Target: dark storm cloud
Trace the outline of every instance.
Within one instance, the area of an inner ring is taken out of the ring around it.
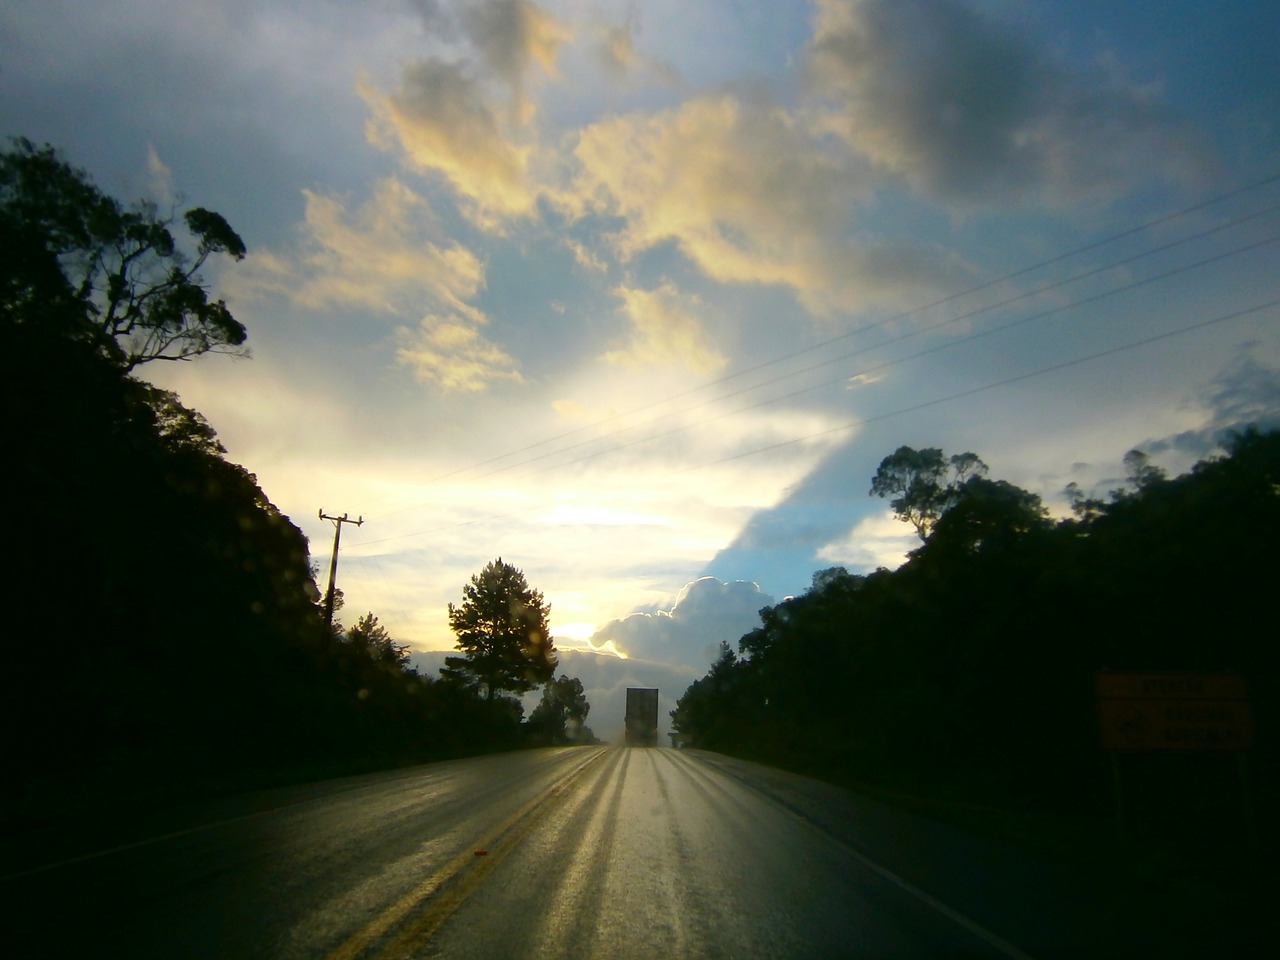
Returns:
[[[1209,419],[1202,427],[1139,445],[1140,449],[1153,457],[1172,452],[1201,459],[1221,449],[1232,436],[1253,425],[1263,431],[1280,429],[1280,367],[1271,366],[1257,359],[1253,345],[1247,345],[1215,378],[1203,394],[1203,401],[1210,411]]]
[[[957,0],[820,0],[809,62],[819,90],[843,105],[846,136],[852,146],[932,195],[948,201],[983,202],[1040,193],[1056,203],[1121,186],[1135,176],[1177,178],[1200,167],[1200,153],[1171,110],[1151,89],[1097,71],[1087,75],[1054,62],[1038,43]]]

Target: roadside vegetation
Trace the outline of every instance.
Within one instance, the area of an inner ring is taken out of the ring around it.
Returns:
[[[420,676],[408,666],[406,651],[369,611],[350,625],[326,625],[308,542],[244,468],[229,461],[210,424],[176,396],[139,378],[147,364],[194,361],[209,353],[244,354],[248,332],[209,288],[199,271],[212,259],[243,259],[246,245],[222,216],[201,208],[167,214],[146,203],[123,206],[52,148],[18,139],[0,154],[0,331],[7,360],[2,443],[10,494],[5,508],[10,558],[5,584],[11,621],[0,679],[0,732],[6,771],[0,785],[0,822],[6,829],[129,805],[154,805],[224,791],[571,739],[563,724],[586,718],[586,701],[552,674],[556,663],[541,604],[538,648],[505,650],[497,660],[472,657],[487,628],[501,632],[512,624],[456,624],[463,656],[443,678]],[[523,728],[520,702],[500,695],[545,685],[551,704]]]
[[[1170,479],[1138,450],[1129,453],[1127,485],[1096,498],[1073,489],[1074,517],[1054,521],[1034,494],[991,478],[979,457],[903,447],[884,459],[871,487],[923,541],[901,568],[856,576],[839,567],[815,572],[810,590],[761,611],[761,623],[733,648],[726,643],[707,674],[686,689],[671,717],[683,743],[758,760],[864,789],[926,811],[1024,840],[1070,846],[1111,846],[1116,836],[1112,758],[1101,749],[1094,676],[1099,670],[1241,674],[1247,682],[1255,722],[1252,752],[1128,753],[1116,757],[1124,803],[1126,841],[1205,858],[1248,858],[1277,842],[1280,646],[1276,643],[1272,599],[1280,579],[1280,433],[1250,430],[1225,440],[1225,451]],[[1250,836],[1249,805],[1256,816],[1256,841]]]

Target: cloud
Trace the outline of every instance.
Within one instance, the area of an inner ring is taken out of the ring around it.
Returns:
[[[268,251],[254,255],[246,278],[236,281],[249,293],[276,293],[312,310],[349,306],[396,315],[415,314],[421,318],[415,326],[399,326],[395,331],[397,361],[409,368],[417,379],[447,392],[476,393],[499,381],[524,382],[516,360],[480,332],[489,319],[471,302],[485,286],[485,269],[478,257],[459,243],[439,244],[437,219],[426,200],[395,178],[378,182],[371,199],[353,212],[342,199],[303,190],[307,206],[298,249],[281,254]]]
[[[895,569],[905,562],[907,553],[920,547],[920,541],[911,529],[887,511],[860,519],[845,536],[819,547],[815,555],[817,559],[843,566],[856,573],[873,571],[878,568]]]
[[[557,634],[554,638],[556,649],[562,654],[567,652],[586,653],[615,658],[624,660],[628,659],[624,653],[618,650],[615,644],[611,641],[607,641],[603,644],[597,646],[585,637],[565,636]]]
[[[848,379],[846,383],[846,388],[852,390],[872,386],[885,378],[885,374],[862,373],[853,376]]]
[[[1163,454],[1179,454],[1184,459],[1200,460],[1220,450],[1233,434],[1243,432],[1248,426],[1256,426],[1262,431],[1280,429],[1280,367],[1269,365],[1258,359],[1256,352],[1257,344],[1246,344],[1202,392],[1201,399],[1209,414],[1201,427],[1140,444],[1137,447],[1155,458]],[[1184,464],[1178,463],[1174,469],[1182,469]]]
[[[608,265],[595,250],[589,249],[586,245],[571,238],[566,238],[562,241],[572,254],[575,261],[579,266],[593,273],[605,273],[608,269]]]
[[[598,412],[575,400],[569,399],[558,399],[552,401],[551,406],[554,412],[561,418],[572,423],[589,424],[594,424],[599,417]]]
[[[554,74],[559,47],[572,38],[572,31],[548,12],[526,0],[489,0],[466,6],[461,19],[469,37],[489,71],[501,78],[511,90],[518,119],[522,123],[531,122],[533,114],[533,105],[524,94],[524,81],[531,65],[536,64],[549,74]]]
[[[608,75],[617,80],[636,81],[642,77],[651,78],[660,84],[670,86],[677,84],[679,80],[677,73],[669,63],[644,55],[637,50],[635,42],[636,25],[629,19],[626,24],[606,26],[597,31],[596,37],[598,58]]]
[[[632,327],[630,340],[624,348],[607,352],[603,358],[610,363],[641,366],[656,363],[679,363],[694,373],[711,374],[723,370],[728,359],[714,350],[700,321],[694,313],[703,306],[697,297],[683,294],[669,283],[652,290],[618,286],[613,293],[623,301],[623,311]]]
[[[539,5],[522,0],[411,0],[431,35],[448,43],[465,37],[488,72],[498,77],[513,88],[518,87],[534,62],[549,74],[555,71],[557,54],[562,45],[572,39],[574,30]]]
[[[525,90],[533,66],[554,76],[558,49],[573,36],[571,30],[548,12],[526,0],[487,0],[454,8],[435,3],[419,3],[419,8],[431,30],[442,30],[446,38],[463,35],[472,49],[455,60],[432,56],[413,61],[403,68],[398,88],[388,94],[364,79],[356,86],[374,114],[365,129],[370,142],[384,149],[400,148],[415,167],[442,175],[465,202],[463,211],[478,227],[501,232],[504,218],[531,214],[538,194],[528,169],[534,148],[528,129],[536,116],[535,104]]]
[[[708,277],[724,283],[775,284],[792,288],[808,308],[818,313],[855,308],[924,287],[937,287],[957,272],[948,257],[928,248],[894,244],[862,245],[849,239],[857,201],[870,197],[870,168],[795,112],[727,95],[693,100],[663,112],[614,116],[589,125],[580,132],[574,154],[578,167],[571,191],[560,199],[578,212],[620,217],[624,223],[611,239],[622,260],[671,242]]]
[[[524,381],[515,360],[496,344],[482,336],[474,323],[456,317],[427,315],[415,329],[399,328],[396,333],[400,343],[396,352],[399,361],[410,368],[419,381],[436,385],[446,392],[474,393],[484,391],[494,382],[504,380],[520,383]]]
[[[814,33],[807,54],[816,91],[838,107],[830,127],[861,155],[941,200],[1005,204],[1032,196],[1058,206],[1158,177],[1177,180],[1204,172],[1206,151],[1150,86],[1135,85],[1121,77],[1068,71],[1027,38],[958,0],[817,0]]]
[[[607,70],[617,76],[626,76],[636,69],[641,61],[635,49],[630,24],[607,27],[602,33],[600,45],[600,56]]]
[[[306,210],[298,249],[286,253],[258,252],[247,262],[244,283],[249,289],[279,293],[310,309],[332,309],[339,306],[358,306],[386,313],[420,313],[432,306],[444,306],[466,317],[477,313],[468,303],[485,284],[483,263],[458,242],[437,243],[435,218],[427,201],[394,177],[377,183],[370,199],[353,212],[342,199],[305,190]]]
[[[610,641],[630,658],[675,663],[703,670],[713,661],[721,642],[727,642],[736,649],[738,639],[759,625],[759,609],[773,604],[773,598],[763,593],[756,583],[742,581],[722,582],[713,577],[704,577],[686,584],[669,609],[635,613],[623,619],[611,621],[595,633],[592,640],[597,646]]]
[[[405,67],[399,88],[388,95],[362,80],[357,87],[373,112],[366,131],[371,143],[388,150],[398,144],[414,167],[441,174],[469,204],[466,213],[478,225],[497,228],[496,215],[523,215],[531,210],[536,196],[527,181],[528,149],[508,139],[481,86],[462,66],[428,58]]]
[[[153,143],[148,143],[146,163],[148,179],[147,195],[164,206],[170,206],[174,204],[175,194],[172,171],[161,158]]]

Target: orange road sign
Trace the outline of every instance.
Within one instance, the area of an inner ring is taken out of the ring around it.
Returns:
[[[1125,673],[1104,671],[1097,674],[1096,685],[1102,745],[1105,750],[1156,751],[1248,751],[1253,745],[1253,720],[1244,677],[1233,674]]]
[[[1148,673],[1107,671],[1099,671],[1095,678],[1098,699],[1181,699],[1248,700],[1247,685],[1243,676],[1238,674]]]

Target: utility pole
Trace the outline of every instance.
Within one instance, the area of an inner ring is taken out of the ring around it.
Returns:
[[[326,594],[324,615],[326,628],[332,630],[335,595],[335,586],[341,530],[343,523],[353,523],[359,527],[363,522],[362,516],[354,521],[350,520],[348,514],[344,513],[341,517],[326,515],[321,507],[319,513],[320,519],[333,521],[335,525],[335,535],[331,560],[328,589]]]

